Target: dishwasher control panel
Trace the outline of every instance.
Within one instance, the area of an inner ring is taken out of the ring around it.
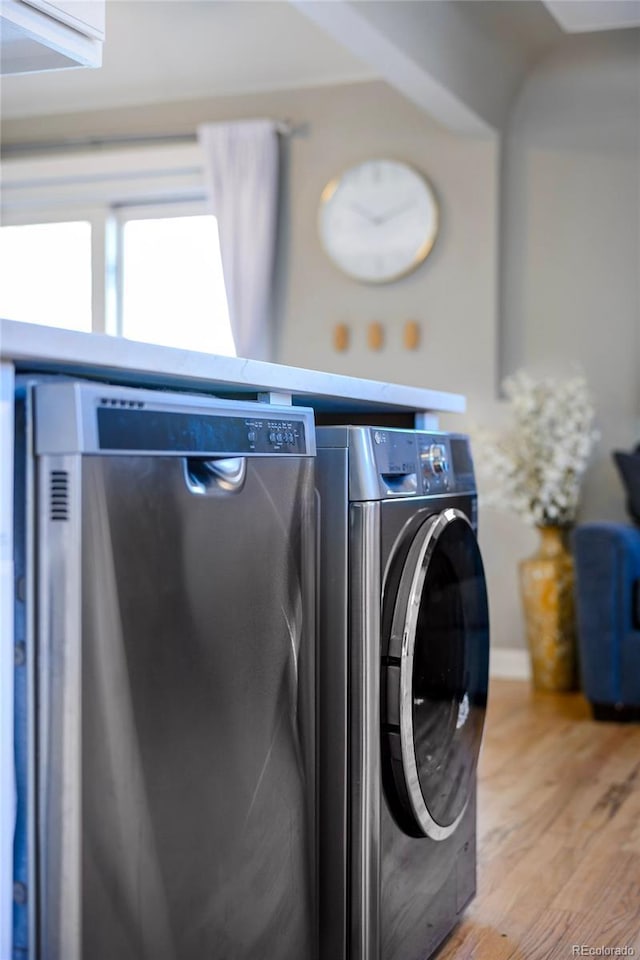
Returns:
[[[242,400],[238,401],[144,389],[109,386],[77,381],[39,383],[35,388],[36,434],[36,453],[76,453],[165,455],[205,457],[268,456],[315,456],[314,412],[307,408]]]
[[[106,451],[136,450],[141,451],[172,451],[178,453],[294,453],[299,455],[306,453],[306,439],[304,422],[293,417],[279,419],[239,416],[201,411],[175,411],[140,408],[135,409],[100,405],[97,409],[98,440],[100,449]]]

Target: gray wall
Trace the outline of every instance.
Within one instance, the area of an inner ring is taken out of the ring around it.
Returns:
[[[582,366],[595,394],[602,439],[586,483],[582,514],[586,518],[620,519],[625,515],[619,485],[610,457],[611,448],[626,448],[640,439],[640,30],[568,37],[560,50],[537,67],[527,80],[514,106],[505,143],[503,193],[504,217],[502,268],[502,365],[507,372],[521,366],[540,371],[566,370],[571,362]]]
[[[638,30],[569,37],[529,74],[514,104],[502,146],[498,364],[501,376],[523,366],[539,374],[566,374],[579,367],[584,371],[594,394],[601,439],[586,478],[579,519],[626,519],[623,494],[611,460],[611,449],[629,449],[640,438],[640,34]],[[520,643],[523,635],[517,599],[516,560],[535,547],[536,538],[511,517],[487,510],[485,514],[485,555],[491,575],[490,581],[496,643],[510,646]]]
[[[631,446],[639,424],[638,210],[639,198],[637,32],[623,34],[567,38],[562,49],[532,72],[516,103],[502,157],[497,142],[462,138],[446,131],[381,82],[164,105],[8,122],[3,127],[3,141],[92,134],[188,131],[201,121],[263,115],[307,125],[307,134],[292,139],[288,149],[289,183],[285,245],[287,257],[277,359],[285,363],[466,393],[468,415],[442,417],[443,426],[457,429],[504,424],[507,411],[496,399],[499,346],[505,370],[523,364],[543,372],[581,362],[594,388],[603,435],[597,460],[587,482],[583,515],[622,517],[622,493],[608,461],[611,446]],[[407,159],[430,177],[440,201],[442,228],[433,253],[414,274],[386,287],[359,285],[336,270],[321,251],[316,225],[318,199],[325,182],[351,164],[375,155]],[[533,550],[537,537],[516,518],[487,509],[481,511],[481,542],[488,576],[495,645],[513,647],[525,644],[517,586],[517,560]],[[366,348],[366,327],[372,320],[383,323],[387,342],[378,354]],[[419,350],[403,350],[402,327],[407,320],[419,321],[423,335]],[[331,333],[337,322],[350,324],[353,345],[346,353],[334,352]],[[503,169],[506,179],[502,200],[505,243],[499,246],[500,180]],[[498,337],[498,314],[505,332]]]

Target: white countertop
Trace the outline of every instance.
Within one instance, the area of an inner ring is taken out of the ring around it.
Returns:
[[[260,361],[206,354],[143,343],[106,335],[83,333],[0,319],[0,359],[14,363],[17,372],[53,372],[106,380],[110,382],[191,390],[224,396],[245,397],[261,392],[289,393],[295,404],[312,406],[319,411],[340,413],[391,412],[464,412],[466,403],[462,395],[327,373]]]

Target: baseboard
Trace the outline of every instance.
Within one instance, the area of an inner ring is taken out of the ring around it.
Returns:
[[[529,655],[527,650],[521,649],[498,647],[492,647],[490,654],[490,676],[495,678],[529,680],[531,676],[531,671]]]

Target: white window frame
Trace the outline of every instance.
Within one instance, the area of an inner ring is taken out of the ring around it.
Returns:
[[[1,162],[0,226],[9,226],[82,220],[91,223],[92,317],[92,332],[122,335],[122,228],[127,219],[207,214],[202,155],[198,143],[189,144],[142,147],[57,154],[44,157],[12,158]]]

